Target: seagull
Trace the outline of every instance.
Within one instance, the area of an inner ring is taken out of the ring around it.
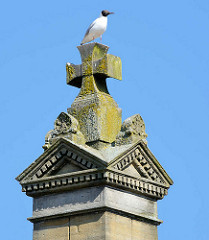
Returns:
[[[103,10],[103,12],[102,10],[99,18],[98,18],[93,22],[91,24],[87,30],[83,39],[81,43],[81,45],[88,42],[93,41],[95,39],[100,37],[101,42],[102,40],[102,34],[106,31],[107,25],[107,16],[114,13],[115,12],[110,12],[107,10]]]

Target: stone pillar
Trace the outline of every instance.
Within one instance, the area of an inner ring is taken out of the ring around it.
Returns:
[[[105,81],[108,76],[121,80],[121,63],[120,58],[107,54],[108,47],[97,43],[91,43],[79,47],[83,61],[81,65],[67,64],[67,83],[82,89],[67,113],[62,112],[55,121],[54,129],[48,132],[45,139],[44,153],[17,177],[24,193],[33,198],[33,215],[29,219],[34,225],[33,240],[116,240],[158,240],[157,227],[162,221],[158,219],[157,208],[157,200],[162,199],[173,182],[147,146],[145,127],[142,117],[138,114],[127,119],[121,125],[121,112],[117,105],[108,92]],[[106,99],[111,99],[111,104],[106,103]],[[94,107],[88,102],[94,102]]]

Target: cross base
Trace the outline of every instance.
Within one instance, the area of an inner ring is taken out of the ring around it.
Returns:
[[[121,116],[121,110],[116,103],[112,97],[108,94],[101,92],[97,92],[95,93],[81,96],[79,95],[68,110],[68,113],[75,117],[78,121],[80,126],[80,130],[83,134],[85,138],[87,143],[98,141],[100,141],[108,143],[112,143],[115,139],[121,128],[122,121]]]

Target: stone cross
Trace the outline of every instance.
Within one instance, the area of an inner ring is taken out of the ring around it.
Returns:
[[[85,137],[86,143],[90,145],[96,143],[98,147],[98,141],[104,143],[112,143],[115,139],[121,127],[121,112],[113,98],[109,95],[106,84],[106,78],[114,78],[122,81],[122,66],[120,58],[107,53],[109,47],[98,43],[90,43],[78,47],[81,55],[82,64],[78,65],[67,63],[66,67],[67,73],[67,84],[80,88],[81,88],[79,95],[77,96],[70,109],[68,109],[68,113],[75,117],[79,123],[81,131]]]
[[[77,87],[81,88],[80,95],[93,94],[91,93],[96,92],[100,91],[103,92],[108,93],[105,78],[114,78],[122,81],[122,67],[121,60],[119,57],[111,55],[112,54],[107,54],[109,47],[98,43],[92,43],[84,45],[78,46],[81,55],[82,63],[83,64],[77,65],[72,64],[68,62],[66,66],[67,74],[67,84]]]

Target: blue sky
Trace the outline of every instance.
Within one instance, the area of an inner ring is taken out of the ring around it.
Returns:
[[[79,52],[75,46],[79,45],[88,26],[99,14],[101,10],[107,9],[116,13],[109,17],[108,28],[104,35],[102,43],[110,47],[109,53],[121,57],[123,66],[123,80],[108,79],[108,89],[122,110],[123,120],[137,113],[143,117],[148,135],[148,146],[173,180],[174,184],[169,191],[168,196],[158,203],[159,218],[165,222],[158,228],[159,240],[189,239],[194,240],[209,240],[208,202],[209,194],[208,188],[209,178],[208,170],[209,166],[208,150],[209,122],[209,76],[209,2],[205,0],[147,1],[136,0],[130,1],[64,1],[47,0],[43,1],[12,1],[2,1],[0,12],[0,67],[1,89],[0,99],[1,113],[0,117],[1,125],[1,202],[0,206],[1,216],[1,233],[2,239],[13,240],[32,239],[32,224],[25,219],[32,215],[32,200],[21,192],[21,188],[14,178],[19,174],[44,152],[41,147],[44,143],[45,134],[53,127],[53,123],[60,112],[67,111],[80,90],[66,85],[65,62],[81,63]]]

